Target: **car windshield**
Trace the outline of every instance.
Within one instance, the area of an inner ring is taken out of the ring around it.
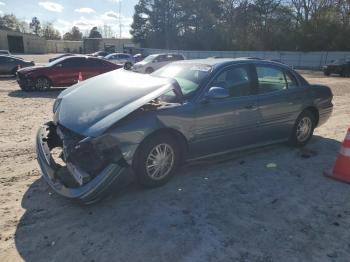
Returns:
[[[178,83],[184,96],[188,97],[194,93],[202,82],[209,74],[211,70],[211,66],[204,64],[179,63],[178,63],[172,64],[164,67],[156,71],[152,74],[153,76],[164,77],[175,79]]]
[[[53,61],[48,63],[47,66],[50,67],[54,66],[55,65],[60,63],[66,59],[68,59],[66,58],[70,56],[65,56],[60,58],[59,58]]]
[[[142,61],[147,62],[151,62],[157,57],[159,56],[157,55],[150,55],[148,56]]]

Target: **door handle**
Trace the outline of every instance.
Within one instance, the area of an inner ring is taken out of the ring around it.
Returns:
[[[253,109],[257,107],[254,105],[248,105],[244,107],[246,108],[244,109]]]

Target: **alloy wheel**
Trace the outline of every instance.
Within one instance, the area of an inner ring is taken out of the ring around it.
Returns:
[[[173,169],[175,158],[174,150],[173,149],[169,144],[163,143],[164,144],[159,144],[154,147],[153,148],[148,155],[146,161],[146,170],[147,174],[151,179],[156,180],[160,180],[167,176],[171,171]]]
[[[303,117],[299,122],[297,126],[296,133],[297,140],[300,142],[305,142],[309,137],[312,131],[312,120],[308,117]]]

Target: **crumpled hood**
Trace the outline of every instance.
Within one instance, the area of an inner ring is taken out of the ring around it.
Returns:
[[[67,128],[77,133],[87,136],[95,137],[101,134],[112,125],[135,110],[152,100],[174,89],[173,82],[171,79],[161,78],[131,72],[123,69],[119,69],[98,76],[79,83],[67,89],[60,94],[57,99],[62,99],[59,107],[56,113],[56,121]]]

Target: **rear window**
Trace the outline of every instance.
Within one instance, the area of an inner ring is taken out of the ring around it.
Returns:
[[[63,67],[68,68],[72,68],[81,67],[86,65],[86,61],[87,59],[83,57],[84,58],[80,58],[72,57],[73,58],[68,58],[62,62]]]

